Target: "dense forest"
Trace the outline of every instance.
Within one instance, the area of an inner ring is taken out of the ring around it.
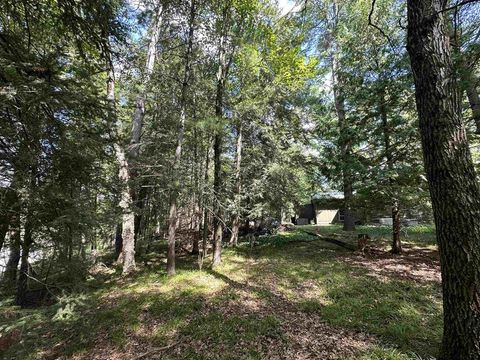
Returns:
[[[0,0],[0,355],[6,359],[137,359],[141,358],[202,359],[480,359],[480,3],[473,0],[73,0]]]

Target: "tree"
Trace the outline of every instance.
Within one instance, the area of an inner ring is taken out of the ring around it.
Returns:
[[[93,191],[100,193],[106,188],[109,162],[109,124],[105,104],[100,95],[104,87],[103,71],[109,49],[105,34],[112,34],[112,38],[120,39],[120,24],[114,22],[120,2],[114,1],[103,4],[85,0],[71,7],[65,2],[25,1],[20,4],[8,1],[0,4],[0,60],[2,64],[0,72],[1,88],[9,90],[1,94],[1,153],[2,183],[15,198],[9,226],[10,256],[8,278],[17,283],[16,304],[28,305],[30,291],[41,284],[48,287],[51,280],[49,271],[36,272],[37,263],[31,261],[32,255],[42,253],[44,262],[58,268],[62,277],[72,279],[84,276],[84,262],[78,267],[85,245],[81,239],[86,237],[88,230],[99,218],[91,195]],[[20,260],[20,271],[16,268]]]
[[[478,297],[480,293],[480,224],[478,220],[480,208],[480,190],[473,165],[461,113],[459,89],[453,65],[444,7],[445,2],[438,0],[408,0],[408,48],[415,82],[416,98],[425,167],[431,195],[441,261],[444,313],[444,329],[441,358],[446,359],[478,359],[480,352],[480,303]]]
[[[139,90],[135,100],[135,107],[132,117],[132,127],[130,143],[127,152],[117,145],[116,149],[119,166],[119,179],[124,185],[121,197],[122,197],[120,204],[123,213],[122,218],[122,255],[120,260],[123,262],[123,273],[127,273],[135,268],[135,235],[138,231],[138,224],[136,229],[135,213],[134,208],[135,203],[141,203],[140,192],[135,190],[134,183],[137,174],[135,162],[139,155],[140,151],[140,141],[145,113],[145,104],[146,90],[151,78],[155,64],[157,49],[156,49],[162,25],[163,5],[159,2],[155,4],[154,15],[151,23],[150,36],[148,43],[148,48]]]
[[[353,191],[353,182],[351,164],[352,140],[348,122],[346,117],[344,87],[344,81],[340,63],[337,36],[340,12],[339,6],[336,1],[332,1],[331,8],[332,16],[330,28],[331,44],[331,68],[333,88],[333,92],[335,108],[338,120],[339,134],[339,141],[340,155],[342,162],[342,176],[344,199],[344,216],[343,229],[346,231],[353,231],[355,228],[355,219],[352,211]]]
[[[243,136],[243,128],[242,119],[240,119],[237,126],[236,158],[235,173],[235,181],[234,218],[232,226],[232,232],[230,240],[230,244],[233,246],[237,246],[238,240],[240,223],[241,201],[242,190],[241,169],[242,156]]]
[[[188,26],[187,45],[185,55],[185,63],[183,79],[181,87],[181,96],[179,101],[180,111],[180,116],[177,135],[177,140],[173,165],[172,184],[169,217],[168,243],[167,264],[167,275],[175,275],[175,239],[177,224],[177,201],[180,183],[178,169],[181,160],[183,140],[185,129],[185,124],[187,113],[187,92],[189,88],[189,83],[191,74],[192,60],[192,55],[194,36],[196,9],[195,0],[191,0],[189,7],[190,7]]]

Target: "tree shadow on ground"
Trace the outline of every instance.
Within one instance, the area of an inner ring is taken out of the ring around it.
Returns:
[[[439,282],[439,273],[438,258],[435,250],[427,249],[416,249],[401,256],[396,256],[386,253],[382,259],[387,259],[392,268],[385,267],[372,275],[372,268],[379,267],[379,259],[375,257],[366,257],[343,250],[330,251],[330,246],[322,248],[321,241],[316,241],[282,246],[276,248],[266,247],[256,252],[255,256],[262,265],[259,272],[250,274],[250,281],[260,281],[267,287],[273,283],[308,313],[320,314],[322,319],[333,325],[367,332],[379,336],[383,343],[406,352],[414,352],[420,356],[431,357],[436,355],[440,344],[442,328],[441,286]]]
[[[405,353],[411,351],[424,356],[434,356],[441,336],[441,312],[437,285],[417,283],[388,276],[382,279],[371,277],[365,267],[344,262],[347,252],[317,241],[292,242],[293,238],[283,239],[279,236],[252,249],[246,246],[225,250],[223,264],[215,270],[197,271],[196,256],[181,255],[177,263],[178,275],[167,279],[164,269],[164,257],[153,253],[149,255],[151,262],[129,277],[123,278],[116,272],[104,275],[93,281],[90,291],[69,298],[52,307],[28,311],[13,309],[6,324],[22,329],[20,340],[5,351],[7,358],[18,359],[52,358],[95,359],[154,358],[181,359],[237,359],[241,358],[316,359],[359,358],[363,353],[366,360],[380,349],[382,358],[400,359],[405,357],[394,357],[388,347],[396,347]],[[379,341],[366,333],[378,336]]]

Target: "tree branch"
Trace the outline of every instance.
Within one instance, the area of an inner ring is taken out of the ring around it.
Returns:
[[[393,43],[388,35],[377,25],[373,23],[372,19],[375,8],[375,6],[376,0],[372,0],[371,9],[368,18],[368,24],[378,30],[387,40],[392,48],[393,50],[394,48],[394,47]]]
[[[437,14],[440,13],[446,12],[457,8],[464,5],[471,3],[477,2],[480,0],[465,0],[449,7],[447,7],[439,11]]]

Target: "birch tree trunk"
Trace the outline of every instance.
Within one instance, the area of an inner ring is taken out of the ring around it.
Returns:
[[[145,88],[150,79],[154,66],[156,54],[156,46],[159,37],[162,21],[162,6],[158,5],[156,16],[152,30],[147,55],[142,84],[142,89],[138,95],[132,121],[132,131],[130,145],[128,155],[120,144],[115,144],[115,149],[118,165],[119,163],[119,176],[120,182],[124,185],[122,190],[121,197],[120,206],[122,210],[122,245],[121,254],[118,261],[123,263],[123,273],[126,274],[135,269],[135,214],[133,209],[135,200],[134,196],[135,190],[130,186],[135,174],[133,163],[139,153],[139,145],[144,115],[144,108]],[[109,73],[107,85],[107,99],[115,105],[115,85],[113,71],[112,68]]]
[[[121,254],[118,260],[119,262],[123,263],[123,273],[126,274],[135,269],[135,249],[134,228],[135,218],[133,210],[133,203],[130,191],[130,184],[129,168],[124,150],[120,144],[114,144],[117,161],[119,165],[119,179],[122,185],[120,204],[119,205],[122,210],[122,245]],[[107,82],[107,98],[113,105],[113,109],[115,106],[115,86],[113,70],[110,70]]]
[[[242,187],[241,178],[241,166],[242,156],[243,134],[243,128],[242,121],[240,118],[237,128],[237,136],[236,157],[235,180],[236,184],[235,205],[235,215],[232,226],[232,232],[230,240],[230,245],[237,247],[239,230],[240,220],[241,196]]]
[[[187,100],[187,92],[190,80],[191,66],[195,20],[195,0],[192,0],[190,4],[190,13],[187,50],[186,49],[185,60],[184,75],[182,85],[180,103],[180,116],[179,127],[177,131],[177,141],[172,174],[173,178],[172,189],[170,200],[169,221],[168,243],[167,260],[167,273],[170,277],[175,274],[175,239],[177,224],[177,201],[180,189],[179,172],[178,170],[181,162],[182,147],[185,127]]]
[[[453,65],[446,23],[447,16],[442,10],[445,3],[443,0],[408,0],[408,42],[407,47],[411,62],[414,78],[420,131],[424,157],[424,162],[431,195],[441,262],[444,317],[444,326],[441,359],[458,359],[467,360],[480,358],[480,221],[480,188],[477,180],[461,115],[460,94]]]
[[[139,154],[141,133],[142,131],[143,123],[145,112],[145,99],[147,86],[150,81],[154,67],[156,58],[156,49],[162,25],[162,16],[163,8],[161,4],[158,4],[155,19],[151,31],[151,35],[148,48],[146,60],[141,87],[136,99],[132,122],[132,131],[129,149],[129,157],[133,159],[137,158]]]

